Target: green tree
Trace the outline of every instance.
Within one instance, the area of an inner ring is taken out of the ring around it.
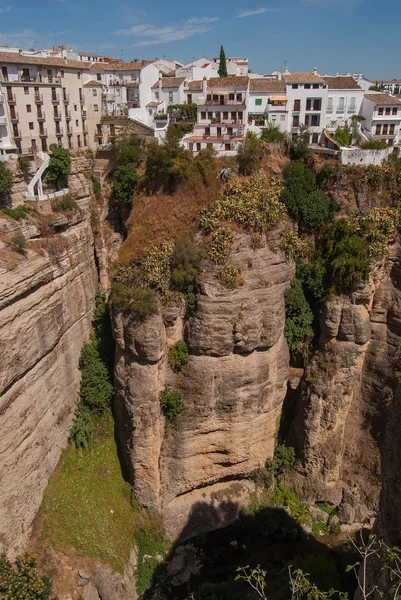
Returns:
[[[55,184],[58,190],[61,187],[66,187],[67,183],[67,178],[70,172],[70,167],[71,159],[69,150],[64,148],[59,147],[55,144],[51,144],[49,150],[50,148],[51,155],[48,168],[46,174],[46,180],[50,183]]]
[[[340,125],[336,130],[333,136],[336,141],[342,146],[347,146],[350,144],[351,138],[351,132],[349,127],[347,123],[342,127]]]
[[[291,287],[285,293],[285,313],[286,317],[284,333],[287,341],[291,357],[294,359],[301,358],[305,361],[309,350],[309,346],[313,336],[313,331],[312,327],[313,319],[313,313],[305,297],[300,281],[295,278],[291,283]]]
[[[325,250],[329,274],[329,278],[334,284],[338,292],[342,293],[353,290],[359,284],[367,279],[370,270],[369,251],[369,245],[367,241],[357,233],[345,219],[337,220],[327,232],[325,242]]]
[[[48,578],[39,576],[37,568],[37,563],[35,555],[26,553],[18,558],[15,565],[12,565],[4,553],[0,557],[0,598],[6,600],[49,600],[52,586]]]
[[[256,171],[258,168],[260,160],[263,154],[263,148],[261,143],[257,136],[254,132],[248,131],[244,142],[239,146],[237,158],[239,167],[239,172],[243,175],[249,175]]]
[[[285,133],[281,131],[279,126],[269,122],[268,126],[263,128],[261,134],[260,139],[265,142],[281,142],[285,140]]]
[[[79,450],[87,451],[91,448],[93,439],[94,425],[91,413],[89,409],[81,404],[79,404],[76,411],[74,421],[69,434],[70,441],[74,443]]]
[[[168,360],[171,367],[174,372],[178,372],[188,363],[189,359],[189,353],[187,343],[183,340],[179,340],[172,346],[168,354]]]
[[[102,416],[106,413],[110,406],[113,393],[113,388],[111,384],[108,369],[101,359],[97,346],[93,343],[88,343],[82,347],[79,365],[81,370],[81,375],[80,398],[83,406],[89,409],[98,416]]]
[[[174,250],[171,262],[171,284],[172,288],[184,294],[187,302],[187,306],[190,311],[194,309],[196,302],[196,280],[200,271],[201,251],[191,239],[189,236],[184,236],[175,243]]]
[[[181,394],[177,391],[166,385],[160,394],[160,402],[161,408],[166,420],[171,421],[175,419],[183,410]]]
[[[225,52],[223,47],[221,44],[220,53],[219,66],[218,73],[219,77],[227,77],[228,73],[227,72],[227,66]]]
[[[123,204],[130,205],[132,201],[132,193],[136,186],[138,180],[136,166],[133,164],[126,164],[118,167],[114,173],[113,180],[113,192],[115,201],[119,204]]]
[[[143,159],[144,155],[144,149],[140,138],[135,134],[125,132],[116,140],[112,146],[111,152],[112,156],[110,162],[110,169],[113,171],[119,167],[129,165],[133,165],[138,166]]]
[[[5,167],[4,163],[0,161],[0,195],[5,194],[10,191],[12,184],[12,175],[10,171],[7,167]]]

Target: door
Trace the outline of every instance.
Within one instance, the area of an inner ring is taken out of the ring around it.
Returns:
[[[224,95],[221,95],[220,98],[220,105],[224,105]]]
[[[187,100],[188,104],[191,104],[192,102],[192,94],[187,94]]]
[[[6,67],[2,67],[2,77],[3,81],[8,81],[8,68]]]
[[[7,87],[7,96],[8,100],[13,100],[12,88],[11,87]]]
[[[31,142],[31,146],[33,151],[36,151],[37,149],[37,144],[35,139],[32,139]]]

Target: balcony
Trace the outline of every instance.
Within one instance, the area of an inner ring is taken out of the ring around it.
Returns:
[[[51,100],[52,102],[52,104],[59,104],[60,100],[60,98],[59,94],[52,94]]]
[[[44,112],[40,112],[39,114],[39,111],[37,115],[37,119],[39,122],[43,121],[41,122],[45,121],[45,114]]]
[[[204,100],[199,102],[199,106],[245,106],[245,100],[224,100],[223,102],[218,100]]]
[[[71,118],[71,113],[70,111],[66,111],[65,117],[66,121],[70,121],[72,117]]]
[[[15,104],[16,102],[16,98],[14,93],[9,93],[8,91],[7,96],[7,100],[9,104]]]
[[[19,116],[17,112],[15,111],[12,113],[10,113],[10,120],[13,124],[13,122],[18,122],[19,120]]]
[[[22,136],[21,135],[20,131],[18,129],[14,129],[13,131],[13,135],[14,139],[21,139]]]
[[[63,130],[62,126],[61,128],[60,126],[57,130],[57,127],[56,130],[55,134],[56,136],[60,136],[64,135]]]
[[[101,141],[103,137],[103,134],[100,132],[96,132],[94,135],[94,141],[97,142]]]
[[[340,113],[344,113],[345,112],[345,108],[343,107],[337,107],[336,112],[342,114]]]
[[[61,113],[55,113],[57,114],[53,114],[53,119],[56,121],[61,121],[62,118]]]
[[[213,119],[205,120],[201,120],[204,122],[208,121],[207,122],[213,125],[242,125],[243,121],[241,120],[225,119],[211,118]]]
[[[326,109],[326,113],[333,113],[333,107],[327,107]]]
[[[67,136],[69,136],[69,137],[73,135],[73,128],[69,128],[68,130],[67,128]]]
[[[69,103],[69,96],[70,98],[69,94],[63,94],[63,102],[67,104]]]
[[[0,116],[0,125],[5,125],[7,124],[7,120],[5,114],[4,116]]]
[[[43,102],[43,95],[41,94],[35,94],[35,103],[38,104],[42,104]]]
[[[348,106],[347,111],[349,113],[355,113],[356,111],[356,107],[351,107],[353,106],[349,107]]]
[[[84,104],[85,102],[85,98],[82,96],[80,96],[79,100],[80,104]]]
[[[110,87],[111,86],[121,86],[125,85],[125,82],[123,80],[119,79],[115,79],[109,82]]]
[[[209,134],[203,134],[202,139],[208,141],[206,140],[213,141],[230,141],[234,139],[243,137],[242,133],[239,132],[235,134],[226,134],[216,135],[214,136]]]
[[[47,134],[47,129],[41,128],[39,131],[39,136],[42,137],[47,137],[48,133]]]

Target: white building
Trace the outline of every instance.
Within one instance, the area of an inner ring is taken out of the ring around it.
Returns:
[[[300,126],[304,124],[308,127],[310,134],[310,143],[318,143],[322,130],[325,125],[325,119],[327,104],[327,85],[324,79],[317,74],[316,68],[313,73],[309,72],[299,72],[292,74],[284,73],[283,76],[286,87],[286,95],[288,99],[288,118],[287,131],[293,136],[297,136],[300,131]]]
[[[152,97],[148,101],[156,101],[164,102],[166,107],[172,104],[181,104],[185,102],[184,84],[185,80],[184,78],[170,77],[162,77],[161,72],[158,78],[152,86],[151,85]]]
[[[248,59],[244,58],[245,59],[240,59],[237,57],[226,57],[226,61],[227,71],[228,76],[232,75],[237,76],[248,76]],[[217,67],[217,71],[219,67],[220,59],[218,58],[214,58],[213,61]]]
[[[0,82],[0,160],[6,160],[9,154],[17,154],[17,147],[11,143],[10,135],[11,129],[11,125],[8,114],[7,110],[6,99]]]
[[[205,57],[202,57],[182,66],[176,70],[176,77],[184,77],[188,81],[201,80],[205,77],[208,79],[212,77],[218,77],[218,64],[211,60]]]
[[[364,95],[364,91],[356,82],[352,76],[323,76],[327,86],[326,118],[323,121],[324,126],[330,131],[334,131],[338,126],[342,127],[347,123],[350,127],[352,116],[360,114]]]
[[[248,120],[253,124],[259,126],[265,125],[269,122],[280,127],[281,131],[287,131],[287,117],[288,113],[287,106],[288,101],[285,91],[285,85],[284,81],[266,78],[251,78],[249,84]]]
[[[239,144],[245,139],[248,115],[247,108],[249,100],[249,77],[229,76],[230,77],[202,79],[202,94],[197,97],[198,108],[197,113],[197,122],[192,133],[183,138],[184,146],[196,154],[202,149],[213,148],[218,154],[228,156],[237,154]]]
[[[401,101],[395,97],[384,94],[375,93],[365,94],[362,103],[361,113],[364,118],[362,125],[362,130],[367,129],[375,138],[384,140],[391,145],[400,141],[401,137],[400,131],[401,117]]]

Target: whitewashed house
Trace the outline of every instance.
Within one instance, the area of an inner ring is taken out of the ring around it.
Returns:
[[[184,65],[176,69],[175,73],[176,77],[184,77],[187,81],[202,80],[204,76],[208,79],[211,77],[218,77],[218,65],[213,61],[205,57],[201,57]]]
[[[288,99],[288,115],[287,130],[289,134],[295,137],[299,134],[301,125],[306,124],[310,133],[310,143],[316,144],[319,143],[321,133],[325,125],[325,119],[327,104],[327,85],[325,79],[321,77],[317,74],[317,69],[312,72],[298,72],[293,74],[285,73],[283,75],[286,87],[286,95]]]
[[[230,76],[223,78],[202,79],[202,95],[198,97],[197,122],[192,133],[183,138],[183,145],[195,154],[203,149],[212,148],[220,155],[230,156],[237,153],[239,144],[244,140],[247,127],[249,94],[249,77]]]
[[[185,78],[169,77],[163,77],[160,73],[159,76],[155,83],[151,86],[152,96],[151,101],[158,101],[164,102],[166,107],[173,104],[183,104],[185,100],[184,86]]]
[[[327,99],[325,119],[321,123],[330,131],[335,131],[338,126],[342,127],[346,124],[351,125],[352,116],[360,114],[364,94],[364,90],[358,85],[352,76],[323,76],[327,86]]]
[[[362,131],[366,130],[376,138],[384,140],[390,145],[400,142],[401,137],[400,133],[401,117],[401,101],[396,97],[378,93],[373,93],[369,94],[365,94],[362,102],[361,113],[364,118],[362,125]]]
[[[263,126],[269,123],[279,126],[282,131],[287,131],[287,100],[284,81],[272,79],[264,78],[255,79],[251,78],[249,82],[248,120],[254,125]]]
[[[17,149],[16,145],[11,142],[10,134],[11,132],[11,124],[8,117],[6,101],[4,93],[0,82],[0,161],[8,159],[10,154],[17,154]]]

